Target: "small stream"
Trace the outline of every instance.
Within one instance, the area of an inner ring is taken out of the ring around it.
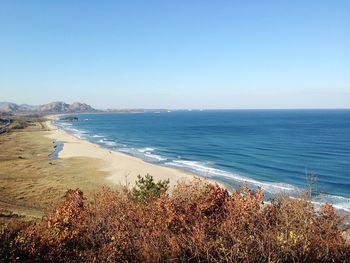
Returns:
[[[59,152],[63,150],[64,144],[64,142],[56,140],[55,142],[54,140],[54,149],[50,155],[51,160],[57,160],[58,158]]]

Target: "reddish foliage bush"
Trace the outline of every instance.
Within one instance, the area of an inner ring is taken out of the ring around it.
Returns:
[[[65,201],[57,207],[54,213],[38,222],[8,227],[2,230],[0,242],[4,245],[0,252],[3,260],[15,260],[67,262],[118,262],[122,261],[137,262],[163,262],[167,261],[180,262],[343,262],[349,262],[350,254],[350,247],[342,237],[340,227],[341,219],[330,205],[324,205],[318,213],[307,199],[290,199],[286,197],[277,198],[270,204],[263,204],[263,191],[252,192],[246,188],[231,194],[221,187],[198,180],[190,183],[179,183],[170,195],[162,192],[157,196],[144,200],[134,197],[133,192],[126,189],[115,191],[105,188],[100,191],[90,203],[86,202],[80,190],[68,190]]]

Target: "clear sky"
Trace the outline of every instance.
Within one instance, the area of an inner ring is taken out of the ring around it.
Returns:
[[[97,108],[131,108],[136,107],[155,108],[350,108],[350,0],[308,0],[206,1],[184,0],[100,1],[78,0],[40,1],[30,0],[26,1],[4,0],[0,2],[0,101],[37,104],[60,100],[70,103],[74,101],[86,102]]]

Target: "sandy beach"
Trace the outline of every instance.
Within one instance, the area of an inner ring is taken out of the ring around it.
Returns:
[[[11,131],[0,136],[0,217],[13,217],[40,218],[65,198],[65,194],[68,189],[79,189],[83,191],[85,196],[90,199],[105,186],[116,190],[121,186],[133,187],[138,175],[151,174],[156,181],[170,179],[170,190],[178,181],[194,179],[195,175],[179,170],[147,163],[140,159],[119,152],[111,151],[100,146],[78,138],[52,125],[50,121],[58,115],[49,117],[51,120],[43,122],[35,121],[25,128]],[[50,155],[55,151],[55,140],[62,142],[63,148],[58,154],[58,158],[53,160]]]
[[[103,148],[100,146],[78,138],[58,128],[51,123],[53,119],[57,118],[57,115],[48,116],[49,120],[45,123],[50,130],[46,136],[51,139],[60,141],[64,143],[63,149],[59,152],[58,157],[60,158],[85,157],[99,160],[101,164],[100,170],[108,173],[107,180],[115,184],[119,184],[132,186],[134,185],[138,175],[144,175],[148,173],[152,175],[156,181],[159,180],[165,180],[170,179],[170,187],[180,180],[188,180],[193,179],[196,175],[180,170],[161,166],[152,164],[120,152],[113,151]]]
[[[87,141],[79,139],[52,125],[49,121],[44,122],[34,122],[28,127],[4,134],[0,138],[0,217],[13,217],[40,218],[58,203],[64,199],[65,194],[68,189],[79,189],[83,191],[85,196],[90,199],[105,186],[116,189],[121,185],[130,187],[134,186],[138,175],[151,174],[156,181],[170,179],[170,188],[180,180],[192,179],[194,175],[175,169],[154,165],[137,158],[121,153],[108,150]],[[58,159],[53,160],[49,157],[54,150],[55,139],[63,143],[63,148],[58,155]]]

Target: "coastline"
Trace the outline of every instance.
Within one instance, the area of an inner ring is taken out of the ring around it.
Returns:
[[[52,121],[60,115],[50,115],[45,117],[49,120],[45,123],[49,130],[46,136],[51,139],[63,142],[63,149],[58,154],[58,158],[86,157],[101,161],[102,163],[100,170],[108,173],[107,180],[114,184],[119,184],[131,186],[134,185],[138,175],[144,176],[148,173],[154,177],[155,181],[170,179],[170,187],[174,186],[179,181],[185,181],[194,179],[197,175],[178,169],[167,167],[145,162],[141,159],[116,151],[111,150],[104,148],[97,144],[92,143],[86,140],[80,139],[53,125]]]
[[[125,185],[126,181],[130,184],[134,184],[138,174],[143,175],[148,173],[154,176],[154,180],[163,180],[170,179],[170,185],[173,186],[178,180],[190,180],[196,177],[205,179],[213,183],[216,183],[225,188],[231,188],[223,182],[211,178],[209,179],[204,176],[184,170],[167,166],[162,166],[158,164],[149,163],[140,158],[121,152],[111,150],[100,145],[87,140],[78,138],[62,129],[55,126],[50,122],[54,119],[66,114],[49,115],[47,118],[52,120],[46,123],[52,129],[58,131],[49,138],[64,142],[64,146],[58,157],[61,158],[80,157],[87,157],[102,160],[103,165],[100,170],[106,172],[107,176],[107,180],[117,183]],[[264,190],[274,196],[274,189],[281,190],[281,193],[289,195],[289,191],[293,191],[294,197],[297,197],[304,189],[282,184],[275,182],[269,182],[260,181],[250,178],[236,176],[232,180],[238,180],[245,184],[250,183],[264,188]],[[345,203],[346,198],[341,196],[323,194],[318,197],[322,199],[313,199],[312,202],[317,206],[329,202],[333,204],[336,209],[349,213],[349,207]],[[326,201],[331,199],[331,201]]]

